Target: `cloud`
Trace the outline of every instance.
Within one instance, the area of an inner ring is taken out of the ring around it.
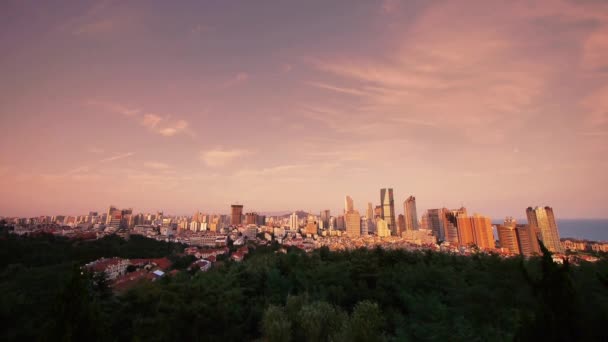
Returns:
[[[281,165],[273,167],[260,169],[256,170],[249,169],[241,170],[235,174],[239,177],[249,177],[247,176],[256,177],[271,176],[275,176],[279,174],[283,174],[293,172],[302,169],[309,168],[313,165],[305,164],[289,164],[287,165]]]
[[[226,81],[222,86],[223,88],[227,88],[239,85],[246,83],[249,79],[250,77],[248,73],[244,72],[240,72],[235,75]]]
[[[284,63],[283,65],[282,63],[280,70],[284,73],[288,73],[292,71],[293,69],[293,65],[288,63]]]
[[[142,111],[138,108],[130,108],[122,104],[96,100],[91,100],[87,101],[87,105],[97,106],[109,111],[127,116],[135,116],[137,115]]]
[[[113,161],[130,157],[134,155],[134,153],[132,152],[127,152],[129,153],[116,154],[112,156],[99,160],[100,163],[105,163]]]
[[[601,29],[594,32],[587,37],[583,44],[583,48],[582,67],[590,71],[598,71],[608,73],[608,24]]]
[[[602,126],[608,124],[608,85],[602,87],[595,90],[589,94],[583,99],[581,103],[583,107],[588,111],[585,121],[586,125],[593,127]]]
[[[170,165],[166,164],[166,163],[150,161],[151,162],[146,162],[145,161],[144,166],[148,168],[161,170],[165,170],[170,168]]]
[[[221,149],[215,149],[213,150],[205,151],[201,152],[200,158],[204,162],[209,166],[214,167],[219,167],[227,165],[244,156],[252,152],[240,149],[223,150]]]
[[[87,147],[87,152],[95,154],[102,154],[104,153],[104,149],[92,146],[88,148]]]
[[[182,132],[186,131],[188,127],[188,122],[184,120],[179,120],[173,121],[168,118],[162,118],[161,116],[154,114],[145,114],[141,120],[141,124],[145,127],[154,132],[167,137],[170,137]]]
[[[323,81],[308,84],[320,89],[354,96],[356,100],[333,98],[331,104],[325,102],[323,111],[307,111],[306,116],[323,122],[338,132],[370,134],[376,130],[390,130],[396,123],[406,126],[433,127],[460,128],[452,132],[471,142],[484,144],[503,142],[508,130],[519,129],[529,114],[543,104],[542,98],[548,82],[559,70],[541,59],[533,58],[523,52],[525,45],[517,39],[519,20],[497,16],[495,7],[481,2],[474,13],[467,13],[459,3],[449,2],[429,7],[394,38],[393,52],[377,57],[336,56],[310,60],[313,67],[325,74]],[[489,25],[497,29],[484,30]],[[364,124],[376,126],[366,128]]]
[[[383,13],[387,14],[391,14],[398,10],[400,6],[400,4],[399,0],[383,0],[382,3],[381,9]]]

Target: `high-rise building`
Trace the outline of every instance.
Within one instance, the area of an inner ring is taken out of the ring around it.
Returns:
[[[433,233],[437,238],[438,240],[443,241],[445,240],[445,208],[440,209],[431,209],[427,210],[427,215],[426,213],[428,227]]]
[[[515,228],[517,236],[518,246],[521,254],[525,256],[531,256],[540,254],[540,247],[538,243],[538,227],[531,225],[516,225]]]
[[[445,241],[452,243],[461,243],[459,238],[458,223],[458,217],[467,217],[467,213],[466,208],[462,207],[460,209],[456,209],[450,210],[443,208],[444,220],[443,226],[445,231],[444,230]]]
[[[354,211],[354,205],[353,200],[350,196],[346,196],[345,199],[345,210],[344,212],[346,213]]]
[[[297,231],[299,227],[298,218],[297,213],[295,212],[290,215],[289,225],[291,231]]]
[[[256,225],[258,220],[258,214],[254,212],[250,212],[252,213],[246,213],[245,216],[245,224],[250,225]]]
[[[345,219],[343,215],[341,215],[336,218],[336,229],[339,230],[345,230]]]
[[[374,217],[374,208],[372,203],[370,202],[368,202],[368,204],[366,212],[366,217],[369,219],[373,219]]]
[[[379,217],[376,221],[377,236],[380,237],[387,237],[391,235],[391,232],[386,221],[380,218]]]
[[[517,236],[516,223],[507,219],[502,225],[498,225],[497,228],[500,246],[502,248],[508,249],[511,253],[515,254],[519,254],[521,253]]]
[[[257,222],[256,224],[260,226],[264,226],[266,223],[266,216],[264,215],[257,215]]]
[[[314,235],[318,233],[318,225],[314,217],[309,215],[305,229],[305,233],[307,234]]]
[[[374,211],[374,218],[382,218],[382,206],[378,205],[379,206],[375,206]]]
[[[488,217],[476,214],[470,218],[473,231],[475,239],[475,243],[479,248],[484,249],[491,249],[495,248],[495,242],[492,229],[491,219]]]
[[[405,231],[406,221],[405,222],[405,217],[403,214],[399,214],[398,216],[397,223],[397,235],[401,236],[401,233]]]
[[[392,235],[398,235],[396,221],[395,216],[394,203],[393,188],[384,188],[380,190],[381,204],[381,210],[382,210],[381,214],[382,218],[386,221],[388,226],[391,231]]]
[[[554,252],[563,252],[563,248],[560,241],[560,238],[553,211],[551,207],[545,206],[547,207],[537,207],[533,208],[531,207],[527,208],[526,212],[529,224],[538,228],[542,242],[549,251]]]
[[[233,225],[242,225],[242,221],[243,205],[231,205],[231,219],[230,224]]]
[[[372,220],[365,216],[361,217],[361,234],[362,236],[366,236],[370,233],[371,229],[371,224]]]
[[[416,200],[414,196],[410,196],[404,201],[405,224],[405,230],[415,230],[419,228],[418,225],[417,213],[416,204]]]
[[[361,235],[361,219],[360,215],[358,211],[353,210],[351,211],[346,213],[344,218],[346,227],[346,231],[349,236],[353,237],[357,237]]]
[[[456,223],[458,234],[458,241],[460,245],[467,246],[476,244],[475,242],[475,238],[471,221],[469,217],[465,214],[457,215],[456,218]]]
[[[324,229],[328,229],[330,226],[330,220],[331,216],[330,214],[330,210],[322,210],[320,214],[320,220],[321,224]]]

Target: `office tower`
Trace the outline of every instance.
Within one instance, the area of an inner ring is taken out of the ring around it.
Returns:
[[[120,227],[124,229],[129,229],[133,227],[133,211],[132,207],[127,209],[123,209],[121,212],[121,220]]]
[[[113,217],[119,214],[120,212],[120,211],[117,207],[111,206],[110,206],[108,211],[105,223],[108,226]]]
[[[110,206],[105,224],[106,224],[106,227],[110,227],[115,229],[119,229],[121,225],[122,219],[122,211],[117,208],[113,206]]]
[[[381,218],[382,216],[382,206],[378,205],[379,206],[375,206],[374,211],[374,218]]]
[[[381,216],[387,223],[389,229],[393,235],[398,235],[395,217],[394,203],[393,188],[384,188],[380,190],[381,204]]]
[[[315,216],[309,216],[307,222],[305,229],[305,233],[307,234],[314,235],[318,233],[318,225],[314,217]]]
[[[549,251],[554,252],[564,252],[561,244],[557,225],[556,224],[553,211],[551,207],[545,206],[547,207],[537,207],[533,208],[531,207],[527,208],[526,212],[529,224],[538,228],[542,242]]]
[[[476,214],[470,218],[473,231],[475,239],[475,244],[481,249],[491,249],[495,248],[495,242],[492,229],[491,219],[488,217]]]
[[[343,215],[341,215],[336,218],[336,229],[339,230],[345,230],[345,219]]]
[[[328,229],[329,226],[330,228],[330,218],[331,218],[330,214],[330,210],[322,210],[320,214],[320,220],[324,229]]]
[[[521,255],[525,256],[540,255],[540,248],[537,237],[538,233],[538,227],[531,225],[516,225],[515,228],[516,233],[518,245]]]
[[[243,205],[231,205],[231,219],[230,224],[233,225],[242,225],[242,221]]]
[[[397,223],[397,235],[401,236],[401,233],[405,231],[406,222],[405,221],[405,217],[403,214],[399,214],[398,216]]]
[[[298,221],[298,217],[296,212],[295,211],[292,215],[291,213],[289,224],[291,232],[292,231],[297,231],[299,227]]]
[[[458,232],[458,241],[460,245],[467,246],[476,244],[471,221],[469,217],[465,214],[457,215],[456,220],[456,224]]]
[[[330,221],[329,228],[331,230],[336,230],[337,228],[337,221],[336,217],[330,217]]]
[[[380,218],[379,217],[376,221],[377,236],[380,237],[387,237],[391,236],[391,232],[386,221]]]
[[[414,196],[410,196],[404,201],[405,224],[405,230],[415,230],[419,228],[418,223],[416,205],[416,200]]]
[[[503,248],[508,249],[510,253],[517,254],[521,253],[519,246],[517,235],[516,225],[506,220],[505,220],[504,224],[497,226],[498,238],[499,236],[500,247]]]
[[[248,225],[256,225],[257,223],[258,218],[258,214],[253,212],[251,213],[246,213],[245,218],[245,223]]]
[[[445,218],[444,208],[440,209],[431,209],[427,210],[428,226],[428,230],[429,228],[437,238],[438,240],[443,241],[445,240],[445,221],[444,216]]]
[[[460,243],[458,228],[458,217],[467,217],[467,213],[466,208],[462,207],[459,209],[449,210],[445,208],[442,209],[443,215],[443,222],[445,241],[452,243]]]
[[[266,216],[264,215],[257,215],[257,220],[256,224],[260,226],[264,226],[266,223]]]
[[[361,217],[361,235],[363,236],[367,236],[371,230],[371,219],[365,216]]]
[[[345,210],[344,212],[346,213],[354,211],[354,204],[352,199],[350,196],[346,196],[345,201]]]
[[[429,230],[430,230],[429,225],[428,212],[426,212],[422,215],[420,225],[420,229]]]
[[[361,219],[360,215],[358,211],[353,210],[351,211],[346,213],[344,218],[346,227],[346,231],[349,236],[352,237],[357,237],[361,235]]]
[[[374,217],[374,208],[372,203],[370,202],[369,201],[367,206],[366,213],[366,217],[369,219],[373,219]]]

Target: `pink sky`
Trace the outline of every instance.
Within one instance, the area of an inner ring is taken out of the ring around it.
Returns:
[[[559,218],[608,216],[608,1],[395,1],[209,2],[77,1],[63,4],[10,0],[0,3],[0,204],[0,215],[82,214],[92,210],[103,211],[111,204],[143,211],[163,210],[170,213],[227,212],[230,204],[239,201],[249,211],[342,209],[345,194],[353,197],[357,209],[364,211],[367,202],[379,203],[379,188],[394,187],[397,214],[403,212],[402,202],[411,194],[417,197],[419,215],[428,208],[461,206],[499,219],[505,216],[523,217],[526,206],[551,205]]]

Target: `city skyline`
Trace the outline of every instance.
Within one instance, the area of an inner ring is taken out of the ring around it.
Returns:
[[[289,212],[294,210],[342,212],[345,193],[352,197],[361,216],[368,211],[367,202],[379,205],[378,188],[395,188],[396,221],[407,197],[415,194],[418,219],[426,209],[466,207],[498,220],[508,216],[526,218],[521,209],[531,205],[551,205],[562,218],[608,218],[608,111],[608,3],[599,1],[470,2],[466,7],[457,1],[377,1],[276,3],[137,3],[113,1],[81,1],[67,5],[8,0],[0,3],[0,72],[4,77],[0,81],[0,216],[74,215],[104,209],[111,203],[143,212],[164,211],[187,216],[198,210],[226,213],[232,203],[245,203],[246,212]]]

